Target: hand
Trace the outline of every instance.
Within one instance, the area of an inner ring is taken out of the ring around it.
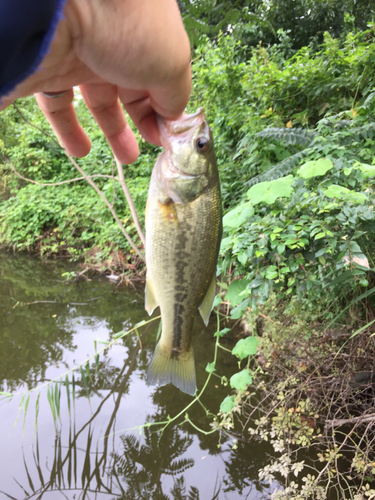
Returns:
[[[190,47],[188,38],[175,0],[68,0],[64,12],[65,18],[59,24],[49,53],[44,59],[39,70],[16,87],[14,91],[4,98],[0,109],[4,109],[17,98],[36,93],[37,102],[53,128],[60,141],[70,154],[80,157],[87,155],[91,147],[89,139],[78,121],[72,101],[74,96],[73,87],[78,85],[86,104],[108,140],[117,158],[124,164],[135,162],[139,154],[138,144],[125,118],[120,101],[145,139],[149,142],[160,145],[156,114],[176,120],[183,112],[189,98],[191,89]],[[68,90],[63,96],[51,99],[39,92],[59,93]]]

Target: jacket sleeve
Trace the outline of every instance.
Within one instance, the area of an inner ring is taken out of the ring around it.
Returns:
[[[11,91],[21,82],[36,71],[47,52],[53,39],[58,22],[62,19],[65,0],[0,0],[0,99]]]

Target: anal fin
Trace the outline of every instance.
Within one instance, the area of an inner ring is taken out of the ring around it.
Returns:
[[[216,292],[216,274],[214,273],[210,284],[207,292],[200,306],[199,307],[199,311],[204,322],[207,327],[209,320],[212,308],[212,307]]]
[[[150,278],[147,276],[146,280],[145,293],[145,308],[149,315],[151,315],[156,307],[159,305],[156,299]]]

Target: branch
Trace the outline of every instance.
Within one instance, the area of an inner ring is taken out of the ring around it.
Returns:
[[[146,246],[144,233],[140,225],[138,217],[133,201],[126,183],[121,162],[115,157],[115,160],[119,176],[119,181],[121,185],[129,206],[133,220],[135,224],[137,231],[144,246]]]
[[[70,154],[64,149],[63,150],[65,154],[80,173],[85,179],[89,183],[102,199],[110,210],[113,216],[120,228],[125,237],[135,252],[139,256],[142,261],[144,261],[144,257],[127,232],[113,207],[108,200],[104,194],[85,172],[81,168]]]
[[[45,131],[28,120],[19,109],[17,105],[14,102],[13,105],[24,121],[44,134],[52,139],[54,143],[58,145],[71,162],[80,173],[83,178],[89,183],[102,199],[110,210],[113,216],[120,228],[123,234],[135,252],[140,258],[143,262],[145,260],[144,257],[129,235],[125,229],[116,212],[102,191],[98,187],[91,179],[91,176],[88,176],[81,168],[73,158],[56,140],[52,135]]]
[[[336,427],[348,424],[354,424],[358,422],[361,423],[365,423],[375,421],[375,413],[365,416],[354,417],[349,419],[342,419],[326,420],[325,427],[327,428],[333,426],[331,427]]]
[[[14,166],[6,156],[4,156],[5,161],[7,162],[17,176],[23,180],[24,180],[30,183],[41,186],[56,186],[82,180],[86,179],[83,177],[76,178],[63,181],[56,183],[41,183],[22,176],[16,169]],[[121,181],[116,177],[108,175],[96,174],[94,175],[87,176],[90,178],[106,178],[113,179],[119,182]]]

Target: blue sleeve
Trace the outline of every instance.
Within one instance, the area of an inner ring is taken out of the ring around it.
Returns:
[[[50,45],[53,39],[58,22],[62,19],[65,0],[0,0],[0,99],[10,92],[21,82],[36,71],[44,57],[48,53]]]

